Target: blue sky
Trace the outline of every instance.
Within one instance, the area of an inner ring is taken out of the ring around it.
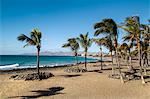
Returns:
[[[69,49],[67,49],[61,48],[62,44],[66,42],[68,38],[73,37],[77,37],[79,34],[89,32],[90,37],[94,37],[93,36],[94,31],[93,26],[95,23],[100,21],[105,18],[112,18],[118,23],[123,22],[126,17],[134,15],[139,15],[141,19],[141,22],[146,24],[148,19],[150,15],[150,0],[1,0],[0,13],[1,18],[0,29],[0,54],[18,54],[22,53],[35,52],[35,47],[29,47],[23,48],[24,43],[17,41],[16,37],[22,33],[29,35],[29,32],[34,28],[39,28],[43,34],[42,41],[42,47],[41,51],[69,51]],[[91,48],[88,50],[91,52],[97,52],[99,51],[98,47],[94,43]],[[121,42],[121,36],[125,33],[122,31],[120,31],[119,38],[119,42]],[[105,52],[109,51],[104,48]]]

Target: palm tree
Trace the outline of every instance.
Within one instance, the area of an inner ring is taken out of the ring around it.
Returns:
[[[84,51],[85,61],[85,68],[87,71],[87,55],[88,49],[92,44],[92,38],[91,40],[88,36],[88,33],[84,34],[80,34],[79,38],[78,36],[77,39],[82,47],[83,47]]]
[[[132,34],[134,33],[127,32],[127,36],[126,34],[122,39],[125,41],[123,42],[129,42],[129,44],[127,44],[128,53],[129,53],[130,67],[131,67],[130,70],[133,70],[132,63],[132,55],[135,56],[137,54],[135,53],[131,53],[131,48],[134,48],[132,47],[136,45],[136,41],[135,43],[136,40],[134,35]],[[120,26],[118,27],[122,28],[124,27]],[[130,34],[131,34],[131,35],[130,36]]]
[[[138,16],[132,16],[134,17],[130,17],[126,18],[125,23],[124,21],[123,26],[120,27],[129,33],[126,35],[126,39],[134,41],[136,41],[137,49],[138,49],[138,53],[139,57],[138,56],[139,61],[140,71],[142,83],[143,85],[145,83],[143,75],[142,71],[143,73],[143,68],[141,62],[141,27],[140,20]]]
[[[113,67],[113,55],[112,55],[112,52],[113,52],[114,48],[112,41],[112,42],[110,37],[103,37],[103,38],[94,39],[93,41],[98,44],[101,47],[102,46],[106,47],[107,49],[109,49],[110,52],[111,54],[111,60],[112,60],[112,74],[114,74],[114,67]],[[101,58],[102,59],[102,58]],[[101,64],[102,64],[102,63]],[[102,65],[101,65],[102,66]]]
[[[141,44],[142,50],[141,48],[142,52],[142,56],[143,62],[143,66],[146,65],[144,66],[149,66],[149,64],[148,60],[149,62],[148,57],[149,52],[150,54],[149,43],[148,44],[147,40],[143,40],[145,41],[141,42]]]
[[[142,39],[144,40],[141,41],[142,49],[142,56],[144,63],[143,61],[143,66],[146,65],[148,66],[149,65],[148,60],[148,55],[150,52],[150,47],[149,49],[150,43],[150,27],[147,25],[143,24],[141,25],[142,29]]]
[[[132,63],[131,50],[130,52],[131,46],[131,45],[126,44],[128,43],[123,43],[122,45],[121,43],[120,49],[122,53],[122,55],[125,55],[125,59],[127,60],[127,63],[129,70],[133,70]],[[128,61],[130,58],[130,65],[128,64],[129,62]]]
[[[24,45],[24,47],[29,46],[36,46],[37,50],[37,71],[39,76],[39,57],[41,45],[41,41],[42,33],[37,29],[33,29],[30,33],[30,37],[26,36],[27,35],[22,34],[16,38],[20,41],[26,41],[26,45]]]
[[[96,29],[95,33],[93,34],[96,36],[100,35],[98,34],[102,34],[106,35],[106,36],[111,38],[114,44],[115,49],[115,53],[117,64],[119,68],[119,72],[120,78],[122,83],[124,83],[123,78],[121,72],[119,60],[118,55],[118,40],[117,42],[118,34],[117,30],[118,32],[117,25],[113,19],[103,19],[101,22],[97,23],[94,25],[94,29]]]
[[[104,69],[103,68],[102,63],[102,39],[93,39],[94,42],[100,47],[100,51],[101,55],[100,54],[101,58],[101,65],[100,70]]]
[[[77,38],[70,38],[69,40],[68,38],[68,43],[63,44],[63,46],[61,47],[68,48],[69,47],[74,53],[75,58],[77,65],[78,63],[78,59],[77,58],[78,54],[79,44],[76,39]]]

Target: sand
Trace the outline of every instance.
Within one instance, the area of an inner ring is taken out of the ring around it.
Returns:
[[[46,69],[40,71],[43,71],[50,72],[54,74],[56,76],[51,78],[39,81],[37,80],[31,81],[17,80],[9,79],[9,77],[13,74],[3,73],[5,74],[0,74],[0,99],[5,99],[9,98],[16,99],[26,99],[30,98],[49,99],[150,99],[150,78],[146,79],[147,84],[141,84],[141,80],[136,80],[126,81],[123,85],[119,79],[113,79],[108,77],[108,76],[111,72],[111,70],[103,70],[102,73],[95,72],[75,73],[70,73],[64,72],[64,68],[58,68],[56,69]],[[97,65],[101,63],[88,63],[88,71],[100,69],[99,68],[99,67],[94,65]],[[23,71],[25,72],[20,72],[22,73],[33,72],[31,71]],[[109,66],[105,66],[104,69],[110,68]],[[109,63],[105,63],[105,65],[111,64]],[[149,71],[148,70],[148,75],[150,75]],[[80,65],[81,68],[84,65]],[[69,77],[66,75],[70,75]]]

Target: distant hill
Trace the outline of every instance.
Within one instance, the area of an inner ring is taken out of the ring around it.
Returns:
[[[60,51],[58,52],[44,51],[45,52],[40,52],[40,55],[55,56],[73,56],[73,53],[71,52],[64,52]],[[21,55],[36,55],[36,53],[24,53]]]
[[[47,51],[43,51],[45,52],[40,52],[40,55],[55,56],[72,56],[75,55],[71,52],[65,52],[61,51],[55,52]],[[94,55],[99,54],[99,52],[88,52],[88,55]],[[22,53],[24,54],[20,54],[23,55],[36,55],[36,53]],[[80,54],[80,55],[84,53],[82,52],[77,53]]]

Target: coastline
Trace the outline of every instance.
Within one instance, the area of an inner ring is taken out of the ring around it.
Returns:
[[[19,69],[32,68],[36,68],[36,56],[32,55],[2,55],[4,56],[0,56],[1,59],[0,64],[0,70],[8,70]],[[75,61],[74,56],[40,56],[40,67],[51,67],[64,66],[75,65],[76,63],[76,59]],[[78,62],[81,63],[85,62],[84,61],[84,57],[80,57],[79,55],[78,60]],[[98,59],[88,58],[87,57],[87,61],[90,62],[96,62],[97,60]]]
[[[78,65],[76,64],[67,64],[55,66],[51,67],[53,66],[46,66],[40,67],[40,70],[49,70],[47,69],[51,70],[55,69],[53,70],[58,69],[64,69],[70,67],[77,66],[82,65],[85,63],[83,62],[79,62]],[[31,67],[33,68],[20,68],[5,70],[0,70],[0,74],[5,74],[9,73],[13,74],[14,73],[18,73],[26,71],[36,71],[36,67]],[[97,61],[91,62],[87,62],[87,64],[90,63],[88,64],[93,63],[99,63],[100,62],[98,59]],[[108,63],[112,61],[102,61],[106,63],[108,62]]]
[[[7,67],[8,67],[8,68],[5,68],[5,66],[3,66],[2,65],[3,68],[0,69],[0,73],[5,72],[15,71],[24,70],[32,70],[36,69],[36,65],[21,66],[20,67],[18,63],[17,66],[11,67],[9,68],[10,67],[8,66],[6,66]],[[44,65],[40,65],[40,68],[57,68],[66,67],[75,66],[76,64],[77,63],[65,63],[67,64],[63,63],[65,64],[58,64],[52,65],[44,64],[46,65],[42,64]],[[86,58],[90,59],[94,59],[92,62],[92,60],[89,62],[86,63],[94,63],[101,62],[100,57],[93,57],[89,56]],[[111,62],[109,58],[110,57],[105,57],[107,58],[103,58],[103,62]],[[84,62],[79,62],[78,64],[84,64]],[[77,56],[80,58],[85,58],[82,56]],[[62,57],[64,56],[59,56]],[[73,56],[68,56],[71,57]]]

